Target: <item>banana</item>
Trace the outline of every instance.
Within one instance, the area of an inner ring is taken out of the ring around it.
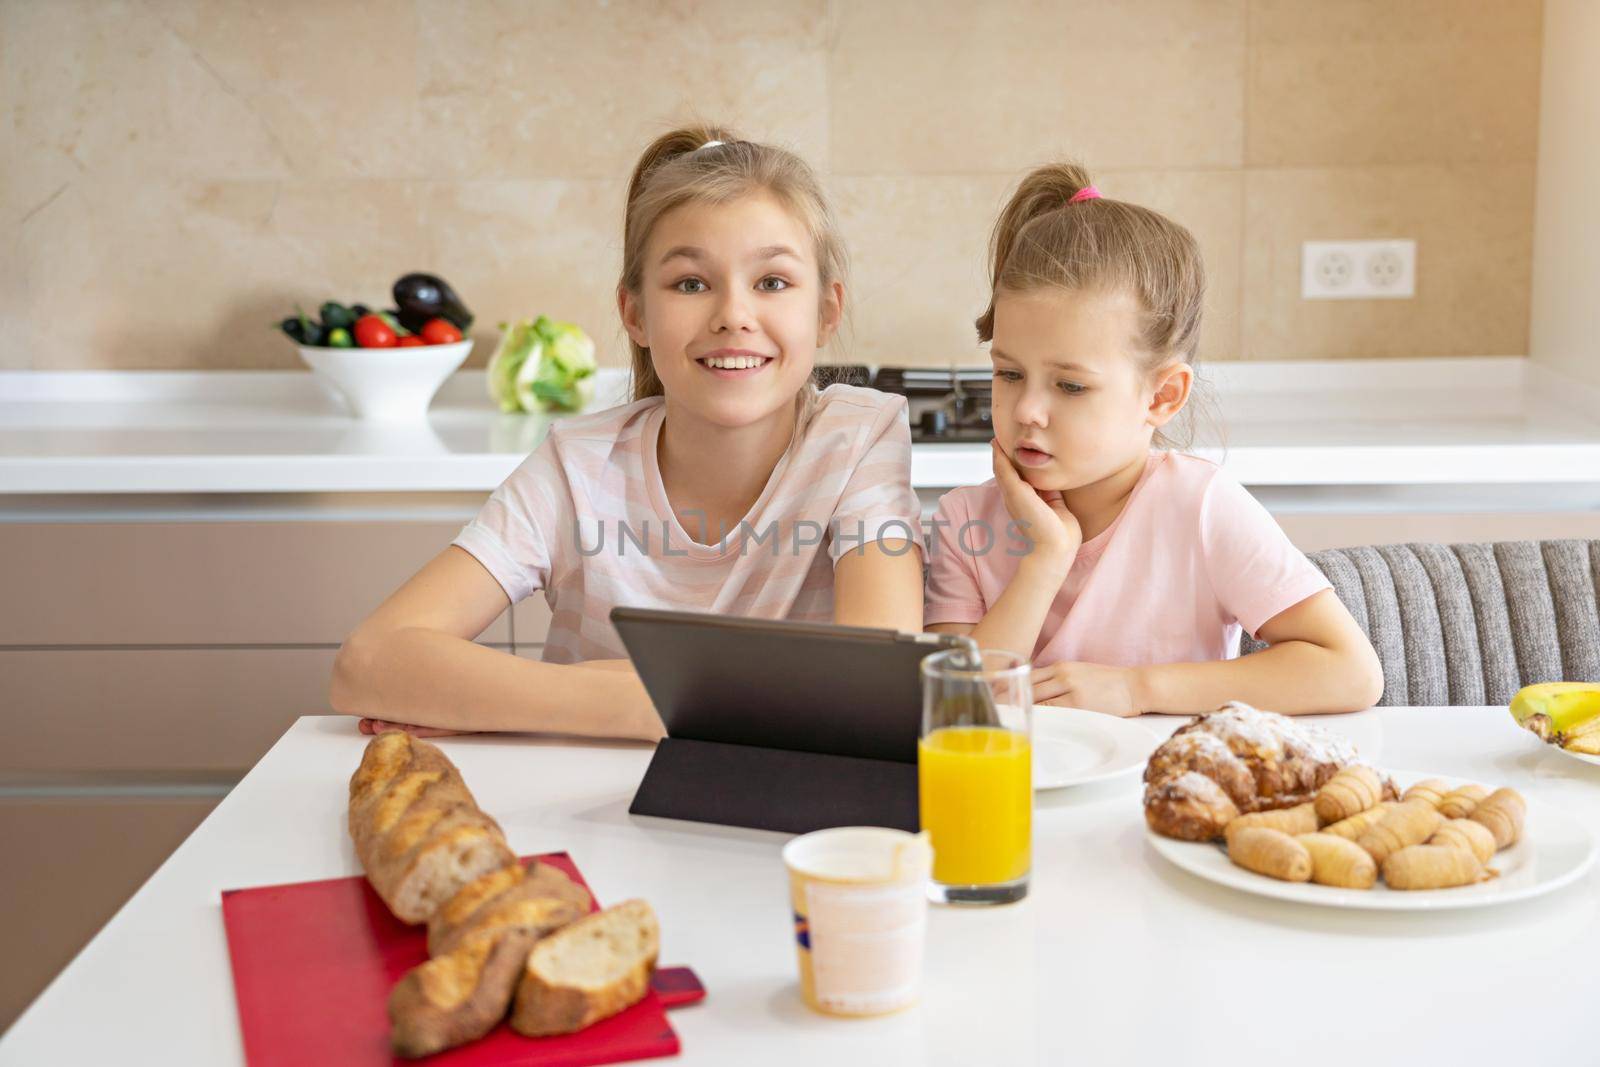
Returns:
[[[1524,687],[1513,698],[1510,705],[1511,714],[1518,723],[1548,743],[1556,744],[1574,751],[1593,754],[1600,753],[1600,683],[1570,682],[1551,682]]]
[[[1600,731],[1594,731],[1585,736],[1569,737],[1563,745],[1566,750],[1586,755],[1595,755],[1600,756]]]

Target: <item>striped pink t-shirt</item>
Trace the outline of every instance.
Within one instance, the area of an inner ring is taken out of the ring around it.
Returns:
[[[905,539],[921,552],[920,511],[910,480],[911,452],[906,400],[870,389],[839,384],[821,390],[802,434],[784,454],[750,513],[732,530],[684,530],[666,497],[656,457],[666,402],[658,397],[554,422],[542,445],[508,477],[453,543],[470,552],[496,579],[514,604],[541,589],[553,613],[542,659],[560,663],[627,657],[608,615],[616,605],[683,610],[772,619],[830,620],[833,607],[833,566],[844,553],[883,539]]]

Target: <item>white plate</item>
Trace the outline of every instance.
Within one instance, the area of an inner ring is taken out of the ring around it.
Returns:
[[[1558,745],[1547,746],[1569,757],[1594,765],[1600,766],[1600,756],[1581,753],[1568,750]]]
[[[1141,769],[1161,741],[1160,737],[1136,721],[1086,710],[1035,704],[1033,722],[1033,777],[1035,790],[1062,788],[1110,779]]]
[[[1248,893],[1296,902],[1342,908],[1402,911],[1429,911],[1488,906],[1523,900],[1550,892],[1580,878],[1596,861],[1596,838],[1584,824],[1559,810],[1529,798],[1523,840],[1497,854],[1489,864],[1500,876],[1477,885],[1422,891],[1389,890],[1381,881],[1370,890],[1347,889],[1308,883],[1289,883],[1234,866],[1221,844],[1187,842],[1161,836],[1147,830],[1148,839],[1157,852],[1176,865],[1204,879]],[[1394,775],[1402,788],[1425,777],[1450,778],[1442,775]]]
[[[1568,757],[1594,765],[1600,766],[1600,755],[1590,755],[1568,750],[1556,744],[1540,739],[1545,748],[1554,750]],[[1538,737],[1525,728],[1518,725],[1517,729],[1526,735]]]

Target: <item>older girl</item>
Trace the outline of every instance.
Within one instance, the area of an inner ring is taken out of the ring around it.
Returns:
[[[812,170],[792,153],[711,128],[678,130],[647,147],[628,190],[618,307],[633,351],[634,402],[554,423],[546,440],[499,488],[454,543],[396,592],[349,636],[334,666],[332,705],[347,714],[441,730],[524,730],[655,739],[662,728],[607,616],[617,604],[918,630],[922,619],[922,566],[918,505],[909,480],[910,444],[904,399],[841,384],[818,391],[811,383],[815,352],[835,334],[846,306],[845,254],[834,219]],[[541,662],[517,657],[472,642],[509,604],[542,592],[554,614]]]

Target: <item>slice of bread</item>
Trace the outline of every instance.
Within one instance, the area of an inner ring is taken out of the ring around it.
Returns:
[[[659,950],[659,926],[653,910],[644,900],[629,900],[572,923],[539,941],[530,953],[517,992],[510,1020],[513,1029],[530,1037],[574,1032],[625,1010],[645,997]]]

